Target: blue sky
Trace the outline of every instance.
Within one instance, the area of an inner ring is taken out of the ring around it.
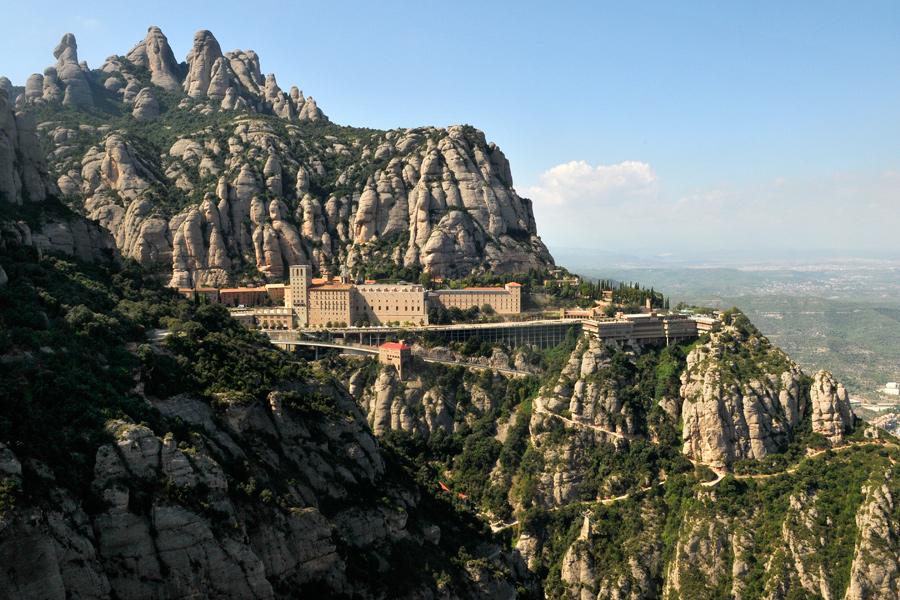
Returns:
[[[96,68],[109,54],[123,54],[144,37],[148,25],[161,26],[180,61],[185,58],[197,29],[211,29],[224,49],[254,49],[260,56],[264,73],[274,72],[281,87],[300,86],[338,124],[384,128],[467,123],[482,129],[510,158],[518,193],[533,198],[540,235],[552,247],[575,246],[648,254],[671,251],[712,254],[737,247],[793,250],[822,248],[900,253],[900,2],[570,2],[561,7],[544,2],[336,2],[195,3],[145,2],[17,3],[0,40],[0,72],[21,86],[28,75],[54,63],[52,49],[66,31],[77,35],[80,58]]]

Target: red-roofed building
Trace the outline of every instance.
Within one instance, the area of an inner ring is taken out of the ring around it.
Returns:
[[[403,343],[388,342],[379,346],[379,362],[386,365],[394,365],[398,372],[400,379],[403,380],[403,369],[404,363],[408,362],[411,356],[411,348]]]

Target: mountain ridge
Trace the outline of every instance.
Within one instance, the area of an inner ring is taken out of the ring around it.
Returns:
[[[145,39],[123,56],[110,56],[97,71],[77,62],[77,44],[68,33],[56,49],[57,65],[44,75],[34,74],[15,103],[43,121],[36,127],[49,160],[48,190],[60,194],[72,208],[98,221],[111,232],[121,253],[145,263],[172,263],[168,279],[171,286],[226,285],[242,279],[281,280],[287,265],[306,261],[322,272],[339,272],[344,265],[362,276],[393,275],[414,281],[422,271],[453,278],[474,272],[521,272],[554,264],[538,235],[530,201],[515,194],[509,163],[496,145],[487,142],[482,132],[469,126],[427,127],[382,132],[336,126],[297,87],[283,93],[272,73],[263,79],[258,57],[252,50],[223,53],[211,32],[199,30],[186,62],[177,64],[163,32],[152,26]],[[380,263],[378,274],[368,265]]]

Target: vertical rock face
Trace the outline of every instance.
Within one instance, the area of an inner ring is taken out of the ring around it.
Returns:
[[[200,30],[195,34],[193,47],[187,57],[188,72],[183,87],[190,97],[195,98],[206,97],[210,86],[213,68],[217,60],[222,57],[222,52],[218,42],[209,30]]]
[[[56,69],[53,67],[47,67],[44,72],[42,99],[46,101],[58,100],[64,97],[64,94],[61,88]]]
[[[354,373],[349,380],[349,391],[357,398],[367,415],[367,419],[376,435],[382,435],[392,430],[421,435],[426,437],[441,429],[450,434],[460,425],[454,419],[454,409],[456,402],[454,391],[434,386],[417,372],[410,372],[405,381],[401,382],[394,368],[385,368],[374,381],[366,385],[361,372]],[[473,400],[484,396],[484,391],[473,384],[463,384],[461,392],[472,395]]]
[[[136,65],[145,67],[151,71],[151,82],[169,91],[175,91],[180,85],[179,66],[166,37],[158,27],[152,26],[148,31],[146,38],[127,53],[126,58]]]
[[[43,94],[43,75],[39,74],[33,74],[26,79],[25,90],[25,99],[33,101],[42,98]]]
[[[34,120],[28,112],[13,113],[8,104],[8,92],[0,88],[0,202],[22,205],[25,201],[38,206],[50,195],[60,193],[55,184],[49,176],[37,136]],[[24,222],[0,222],[0,245],[7,238],[13,239],[22,244],[36,246],[44,250],[60,251],[78,256],[88,261],[108,260],[115,245],[109,232],[95,223],[90,222],[74,215],[70,218],[54,217],[42,216],[40,229],[34,231]],[[0,280],[6,277],[4,272]]]
[[[855,551],[850,576],[850,584],[844,600],[862,600],[872,598],[900,598],[900,561],[898,561],[898,542],[900,542],[900,531],[893,515],[895,511],[895,499],[887,485],[872,484],[865,488],[866,498],[862,507],[856,516],[856,522],[860,535]],[[885,472],[884,477],[885,481],[891,478],[891,472]]]
[[[54,50],[54,56],[57,60],[55,67],[58,79],[65,89],[63,101],[64,105],[72,106],[83,105],[90,106],[94,104],[93,97],[83,69],[77,59],[77,44],[73,34],[67,33],[63,37],[61,41]]]
[[[814,375],[814,382],[810,391],[812,426],[814,432],[824,434],[834,446],[842,443],[844,434],[853,426],[853,417],[850,406],[848,395],[843,385],[837,382],[829,372],[821,370]]]
[[[783,449],[789,441],[792,427],[798,424],[806,413],[805,399],[800,394],[800,369],[783,352],[773,347],[754,327],[743,326],[725,326],[722,331],[712,333],[711,342],[695,347],[687,357],[687,368],[682,377],[682,407],[684,452],[688,457],[721,468],[740,459],[762,459]],[[753,348],[753,357],[741,352],[748,348]]]
[[[50,176],[36,132],[36,125],[32,116],[27,112],[13,113],[6,90],[0,90],[0,195],[5,201],[20,204],[26,199],[33,202],[42,202],[50,192],[55,192],[55,185]]]

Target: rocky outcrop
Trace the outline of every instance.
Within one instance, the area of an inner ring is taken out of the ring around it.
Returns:
[[[120,230],[124,224],[130,233],[141,225],[124,223],[125,213],[137,214],[128,204],[141,197],[143,218],[156,218],[151,183],[157,182],[215,199],[215,233],[204,227],[205,249],[192,243],[198,236],[175,239],[187,216],[200,205],[189,206],[148,231],[167,240],[145,240],[144,246],[182,248],[176,252],[191,259],[178,261],[171,274],[173,282],[224,283],[245,263],[271,278],[283,277],[284,265],[311,260],[323,268],[329,268],[335,258],[357,272],[376,257],[376,252],[389,252],[388,259],[443,274],[468,272],[489,268],[495,271],[518,271],[553,262],[537,238],[516,242],[503,235],[492,239],[483,233],[484,226],[465,209],[442,211],[432,205],[426,213],[436,226],[421,222],[406,240],[413,214],[409,198],[416,197],[416,170],[394,157],[385,170],[376,171],[359,193],[341,197],[331,195],[326,202],[308,192],[310,168],[304,167],[271,126],[262,121],[242,119],[236,122],[226,147],[204,132],[174,140],[161,165],[158,158],[140,152],[119,133],[107,139],[103,146],[93,146],[82,159],[82,196],[90,217],[99,219],[112,230],[124,254],[135,257],[133,235]],[[218,184],[197,190],[195,182],[218,176]],[[325,151],[349,152],[344,144],[328,141]],[[387,238],[397,240],[395,244],[384,249],[371,243]],[[420,260],[415,240],[428,230]],[[101,167],[108,163],[122,164],[120,173]],[[337,184],[347,186],[350,177],[345,173],[337,177]],[[266,156],[261,166],[249,161],[249,156]],[[260,196],[266,192],[278,199],[264,204]],[[495,219],[491,210],[484,209],[486,224]],[[217,253],[207,252],[215,235]],[[165,172],[166,180],[159,181],[153,173]],[[419,159],[413,152],[407,160],[413,164]],[[294,211],[287,210],[287,202],[297,203]],[[139,98],[134,111],[141,111],[143,101]],[[470,201],[457,192],[457,202]],[[69,190],[70,180],[59,178]],[[456,175],[448,174],[447,187]],[[417,171],[429,177],[429,169]],[[118,158],[110,153],[119,147]]]
[[[687,357],[687,368],[682,375],[682,408],[684,452],[687,457],[721,468],[739,459],[762,459],[785,448],[790,439],[792,428],[802,420],[807,410],[807,398],[800,393],[800,369],[783,352],[773,347],[757,332],[743,332],[733,327],[726,327],[723,331],[712,334],[711,341],[693,349]],[[741,355],[742,348],[753,348],[756,356]]]
[[[713,333],[709,343],[697,347],[687,356],[687,368],[682,377],[682,406],[684,453],[690,458],[722,468],[739,459],[761,459],[783,450],[791,438],[793,429],[807,416],[811,418],[813,431],[825,435],[832,445],[841,445],[844,435],[854,423],[846,390],[826,371],[818,372],[808,393],[801,388],[801,370],[784,353],[774,347],[752,326],[725,326],[722,331]],[[746,317],[739,315],[738,319],[746,321]]]
[[[350,391],[359,401],[375,434],[380,436],[391,429],[408,433],[428,436],[440,429],[447,433],[451,433],[460,426],[453,416],[460,410],[457,405],[459,394],[470,398],[481,414],[491,409],[489,395],[475,383],[458,382],[456,389],[435,385],[433,379],[413,370],[407,370],[402,383],[393,367],[380,369],[375,381],[365,382],[362,371],[357,371],[350,376],[347,383]],[[441,371],[450,367],[433,364],[428,368]]]
[[[158,101],[150,88],[143,88],[138,94],[135,100],[135,106],[131,114],[137,119],[147,119],[159,116],[160,112],[159,102]]]
[[[187,57],[188,72],[182,86],[191,98],[206,97],[211,83],[213,70],[217,60],[222,57],[221,48],[212,33],[206,30],[200,30],[195,34],[193,46]]]
[[[896,493],[891,491],[886,484],[873,483],[863,489],[866,496],[863,505],[856,516],[856,524],[860,533],[856,547],[850,573],[850,583],[844,600],[862,600],[870,598],[900,598],[900,562],[897,557],[900,548],[900,533],[895,517],[895,499]],[[883,474],[886,481],[892,478],[891,472],[887,472]]]
[[[354,401],[338,386],[295,383],[291,392],[272,392],[265,402],[219,398],[218,408],[187,395],[150,400],[165,423],[191,428],[190,445],[171,434],[159,435],[145,425],[120,420],[107,423],[108,440],[97,448],[90,487],[98,499],[92,511],[85,512],[82,500],[55,483],[55,475],[44,466],[39,471],[49,492],[39,506],[6,511],[0,521],[0,589],[15,597],[155,598],[173,600],[199,595],[256,600],[291,597],[306,588],[323,597],[338,596],[371,597],[379,582],[359,578],[359,568],[397,572],[404,567],[387,561],[430,543],[439,553],[440,527],[419,517],[417,489],[398,481],[384,481],[385,469],[375,441]],[[462,597],[506,599],[516,592],[505,574],[483,559],[462,561],[454,587],[437,595],[426,572],[423,586],[394,597],[456,599]],[[332,417],[297,411],[308,394],[334,398],[336,412]],[[22,464],[11,450],[0,444],[0,480],[21,480]],[[368,556],[369,567],[357,563],[350,572],[343,557],[349,548],[353,556]],[[382,502],[358,502],[355,495],[377,489]],[[274,474],[291,472],[290,479]]]
[[[854,419],[850,406],[848,394],[843,385],[837,382],[829,372],[821,370],[814,375],[814,381],[810,392],[812,427],[814,432],[823,434],[834,445],[840,445],[843,441],[844,434],[848,432],[853,425]]]
[[[158,27],[151,25],[144,40],[131,49],[126,55],[127,59],[136,65],[147,68],[151,73],[151,82],[170,92],[180,88],[180,68],[166,37]]]
[[[387,259],[401,267],[427,270],[438,276],[457,277],[474,272],[520,272],[554,263],[537,234],[530,202],[516,195],[508,162],[496,145],[487,143],[483,133],[468,126],[362,133],[336,128],[314,138],[292,123],[328,120],[314,101],[295,86],[284,92],[273,74],[263,77],[258,56],[251,50],[224,53],[211,31],[198,31],[185,65],[177,65],[165,35],[152,26],[144,39],[123,57],[111,56],[101,66],[104,93],[130,104],[135,119],[154,119],[160,110],[197,111],[201,117],[223,111],[250,111],[277,116],[289,125],[277,131],[269,122],[238,113],[224,131],[198,125],[196,132],[173,134],[167,144],[192,143],[190,152],[159,155],[131,139],[127,124],[110,136],[93,129],[87,153],[76,155],[84,145],[72,145],[73,135],[53,135],[50,157],[54,180],[91,215],[110,229],[124,255],[155,261],[179,254],[169,278],[172,283],[229,283],[248,265],[267,278],[281,279],[285,264],[313,262],[321,271],[343,263],[355,274],[364,276],[369,264]],[[78,64],[74,37],[67,35],[57,49],[58,64],[28,81],[26,102],[45,102],[60,95],[68,103],[88,103],[86,71]],[[212,193],[221,222],[215,233],[203,226],[204,249],[194,244],[198,237],[178,235],[186,217]],[[160,106],[152,85],[186,96],[177,106]],[[120,164],[109,144],[128,149],[121,174],[101,166],[102,162]],[[260,218],[249,218],[254,194],[264,206]],[[283,202],[284,209],[264,211],[274,197]],[[155,220],[153,224],[134,223],[136,217]],[[325,168],[338,155],[341,167]],[[209,252],[215,238],[216,252]]]
[[[542,389],[534,400],[531,420],[532,442],[544,457],[545,468],[540,476],[542,501],[548,506],[564,505],[575,500],[593,501],[596,497],[583,497],[580,486],[587,472],[591,453],[598,444],[609,443],[619,447],[634,439],[645,437],[646,432],[640,430],[633,407],[625,404],[622,399],[623,389],[633,386],[632,382],[617,379],[610,371],[614,351],[593,337],[583,337],[559,375]],[[597,496],[614,496],[623,492],[621,481],[615,475],[602,483]],[[559,436],[560,429],[566,430],[567,435]]]
[[[54,50],[53,54],[57,61],[54,66],[59,83],[64,89],[63,104],[69,106],[77,106],[81,105],[92,106],[94,101],[83,67],[79,63],[77,57],[77,45],[74,35],[68,33],[63,36],[61,41]]]
[[[56,188],[48,172],[48,168],[36,132],[36,124],[30,113],[23,111],[14,114],[10,105],[6,90],[0,90],[0,200],[22,205],[23,201],[43,202],[49,194],[56,192]]]

